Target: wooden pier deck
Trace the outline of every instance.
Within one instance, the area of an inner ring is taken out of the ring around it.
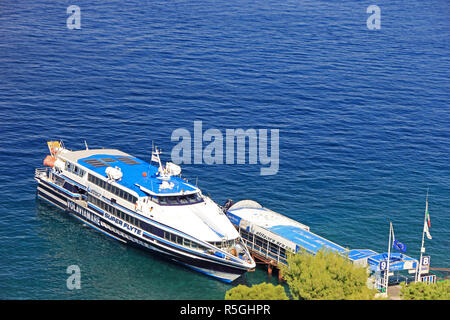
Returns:
[[[264,256],[260,254],[256,251],[250,250],[250,252],[257,265],[264,265],[267,267],[267,271],[268,275],[272,275],[274,269],[276,270],[278,278],[279,281],[283,281],[282,273],[280,269],[280,267],[276,260],[271,259]]]

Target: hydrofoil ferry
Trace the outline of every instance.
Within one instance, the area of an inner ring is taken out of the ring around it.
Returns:
[[[85,150],[73,151],[66,149],[61,141],[48,141],[50,154],[44,160],[45,167],[35,169],[35,179],[38,183],[36,196],[65,211],[85,224],[120,242],[162,254],[172,260],[188,267],[226,282],[231,282],[246,272],[255,268],[255,263],[240,235],[218,205],[210,198],[202,194],[201,190],[181,177],[181,167],[168,161],[164,166],[160,158],[160,152],[156,147],[153,151],[150,163],[116,149],[89,149],[87,145]]]

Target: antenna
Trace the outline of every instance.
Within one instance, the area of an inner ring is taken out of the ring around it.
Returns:
[[[160,158],[161,150],[158,150],[156,146],[155,147],[155,151],[152,151],[152,155],[151,160],[152,161],[158,162],[159,166],[159,170],[158,170],[162,176],[165,176],[165,169],[161,162]]]
[[[86,150],[89,150],[86,140],[84,140],[84,142]]]
[[[159,155],[156,145],[155,147],[152,140],[152,145],[151,160],[150,162],[156,161],[154,162],[159,162]]]

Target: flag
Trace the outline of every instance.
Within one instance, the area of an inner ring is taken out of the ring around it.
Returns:
[[[424,231],[426,234],[428,239],[431,240],[432,238],[431,233],[430,235],[429,229],[431,226],[429,213],[428,208],[428,202],[426,202],[426,215],[424,225]]]
[[[395,249],[401,252],[406,252],[406,245],[396,240],[394,240],[393,247]]]
[[[428,239],[431,240],[432,238],[432,237],[429,231],[429,227],[427,223],[425,221],[424,226],[424,232],[425,232]]]
[[[392,241],[395,242],[395,236],[393,226],[391,221],[390,223],[390,232],[392,232]]]
[[[392,222],[391,225],[393,242],[392,247],[397,250],[401,252],[406,252],[406,245],[396,240],[395,239],[394,228],[393,230]]]
[[[151,162],[152,161],[158,162],[158,158],[156,154],[152,152]]]

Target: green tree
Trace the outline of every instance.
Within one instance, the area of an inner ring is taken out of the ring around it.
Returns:
[[[412,283],[408,284],[402,283],[401,295],[403,300],[450,300],[450,280],[446,280],[431,284],[427,284],[422,282]]]
[[[300,254],[292,254],[288,256],[288,266],[282,266],[282,272],[283,276],[287,283],[293,299],[310,300],[367,300],[374,299],[377,290],[367,288],[368,273],[366,268],[355,265],[347,259],[339,254],[334,252],[324,250],[320,250],[314,255],[304,252]]]
[[[226,292],[225,296],[225,300],[289,300],[284,289],[281,285],[274,286],[273,284],[261,283],[262,284],[254,285],[251,287],[240,285],[231,289]]]

